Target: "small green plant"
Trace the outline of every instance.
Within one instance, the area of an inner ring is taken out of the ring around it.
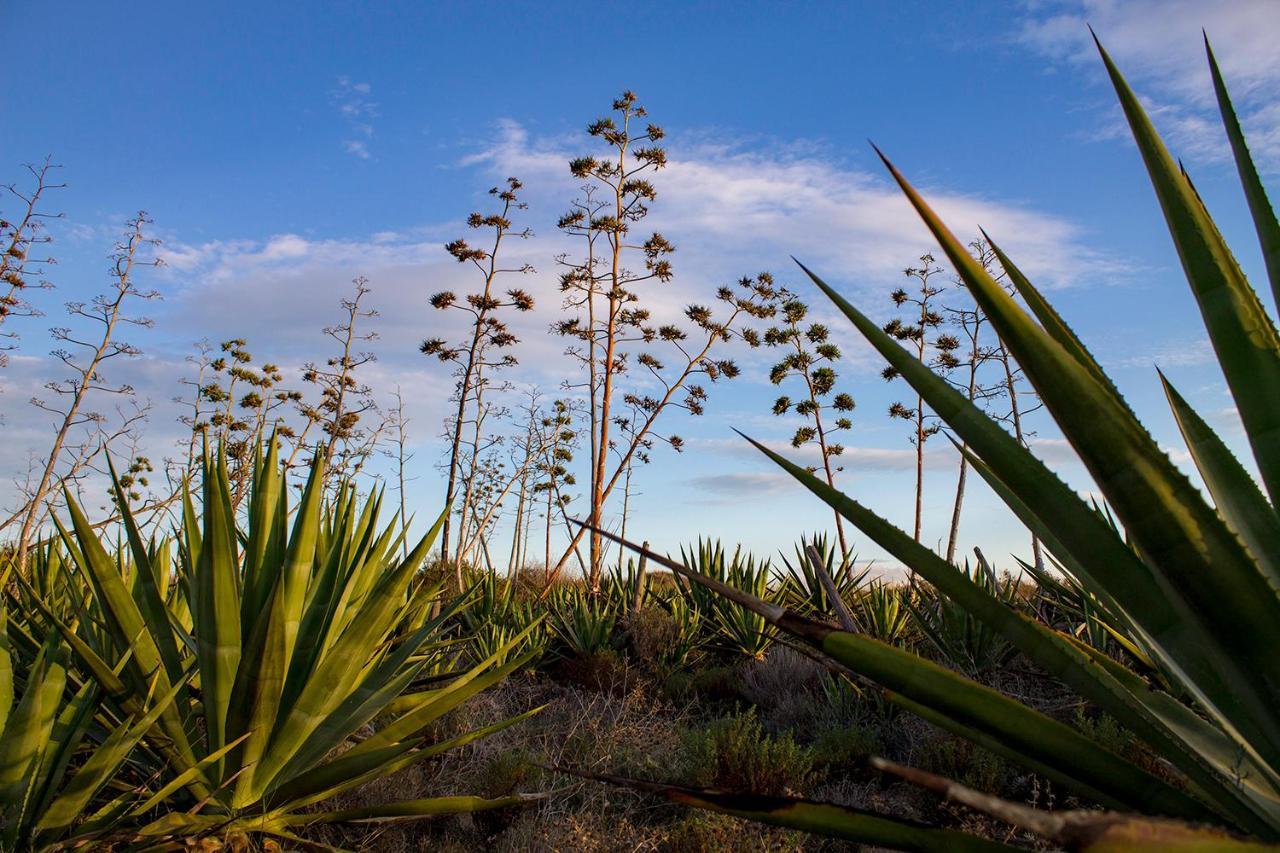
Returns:
[[[907,605],[913,622],[928,643],[944,662],[973,677],[987,673],[1007,663],[1017,651],[1000,631],[929,584],[915,579]],[[1007,607],[1016,608],[1019,602],[1018,587],[1012,579],[999,579],[984,561],[977,566],[960,569],[978,586]]]
[[[552,632],[556,640],[555,646],[561,656],[574,657],[587,657],[614,651],[615,633],[619,612],[617,603],[606,595],[589,595],[583,587],[565,585],[557,588],[558,592],[551,600],[552,615],[550,621]]]
[[[716,721],[704,730],[690,733],[686,740],[688,767],[685,774],[692,784],[729,791],[767,795],[803,792],[814,779],[814,751],[797,744],[789,732],[775,737],[766,734],[753,708],[738,715]]]

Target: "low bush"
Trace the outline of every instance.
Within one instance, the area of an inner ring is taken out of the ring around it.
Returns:
[[[815,753],[812,749],[798,745],[790,733],[773,736],[766,734],[753,708],[736,716],[719,720],[702,730],[688,733],[685,738],[686,754],[685,778],[692,784],[728,791],[770,795],[792,794],[805,790],[814,780]]]

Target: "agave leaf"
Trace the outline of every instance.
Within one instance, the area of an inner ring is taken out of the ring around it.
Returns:
[[[1101,667],[1096,660],[1042,624],[1011,609],[960,570],[869,509],[758,442],[748,439],[772,460],[888,552],[972,614],[995,629],[1043,669],[1062,680],[1160,750],[1160,754],[1184,772],[1233,819],[1257,832],[1270,835],[1280,815],[1280,801],[1248,797],[1224,770],[1224,760],[1237,760],[1241,748],[1219,735],[1220,746],[1205,756],[1203,739],[1193,748],[1169,730],[1168,716],[1176,702],[1158,703],[1142,680],[1129,674],[1121,681],[1113,669]],[[999,749],[1007,740],[998,736],[986,747]],[[1209,815],[1184,812],[1180,816],[1204,820]],[[1156,715],[1151,705],[1160,704],[1165,713]],[[1185,716],[1200,719],[1184,708]],[[981,471],[982,462],[970,458]],[[1186,731],[1186,719],[1179,728]]]
[[[537,654],[537,650],[531,650],[487,672],[488,667],[514,649],[541,621],[537,620],[527,627],[465,675],[442,689],[427,692],[418,705],[384,727],[349,752],[356,754],[404,740],[413,736],[449,711],[459,706],[466,700],[502,680],[528,663]]]
[[[8,721],[0,747],[0,819],[0,848],[17,849],[19,836],[26,824],[27,803],[42,750],[47,743],[56,719],[58,706],[66,683],[66,670],[61,649],[51,642],[46,642],[31,670],[22,696]]]
[[[0,737],[4,736],[7,722],[12,708],[14,696],[13,663],[10,642],[8,637],[7,622],[7,611],[4,601],[0,597]],[[0,578],[0,587],[7,580],[8,570]]]
[[[1171,408],[1188,449],[1222,517],[1241,538],[1275,587],[1280,588],[1280,518],[1264,496],[1253,479],[1218,436],[1160,372],[1160,378]]]
[[[418,565],[429,549],[440,526],[438,522],[406,561],[397,566],[381,580],[360,612],[328,651],[302,687],[294,704],[278,723],[259,770],[268,778],[276,774],[303,745],[321,723],[341,702],[355,685],[368,659],[368,652],[382,641],[397,611],[405,606],[407,585]]]
[[[1272,500],[1280,500],[1280,409],[1273,404],[1280,396],[1280,336],[1184,172],[1174,162],[1136,96],[1099,42],[1097,46],[1142,156],[1220,364],[1239,411],[1264,482]]]
[[[266,611],[268,600],[275,585],[280,563],[273,557],[279,549],[282,532],[278,523],[285,491],[283,476],[279,466],[277,435],[274,431],[268,443],[268,450],[265,460],[261,457],[261,448],[255,448],[256,455],[253,486],[249,494],[249,533],[244,555],[244,592],[241,608],[241,622],[243,626],[253,626],[257,616]],[[246,643],[253,635],[252,628],[245,627]]]
[[[235,523],[231,508],[230,486],[224,456],[220,451],[214,461],[206,454],[204,465],[204,539],[194,577],[195,605],[192,610],[194,634],[196,639],[203,712],[206,724],[207,751],[216,751],[227,743],[226,724],[231,694],[241,655],[239,564],[236,549]],[[222,767],[214,765],[214,777],[221,776]]]
[[[1214,55],[1206,34],[1205,46],[1218,104],[1256,230],[1276,302],[1280,305],[1280,226],[1255,167]]]
[[[153,795],[130,811],[130,816],[139,817],[169,799],[180,789],[199,779],[205,770],[222,760],[225,755],[244,741],[250,734],[246,733],[206,756],[190,768],[176,775]]]
[[[1016,265],[983,229],[982,235],[994,252],[1012,284],[1046,332],[1051,337],[1081,364],[1096,380],[1107,388],[1118,403],[1127,406],[1122,396],[1088,349],[1062,317],[1040,293]]]
[[[286,569],[286,577],[296,572],[296,587],[286,595],[290,607],[287,623],[292,621],[297,606],[298,623],[293,644],[288,647],[290,654],[289,668],[281,701],[280,715],[288,714],[309,682],[320,659],[327,651],[320,640],[332,615],[332,606],[341,575],[342,548],[333,545],[331,536],[324,535],[322,519],[329,523],[329,513],[323,513],[323,478],[317,479],[317,472],[313,470],[312,476],[317,492],[314,498],[314,530],[304,531],[313,537],[314,562]],[[338,523],[344,530],[350,526],[353,505],[348,503]],[[302,523],[303,515],[300,511],[297,523]],[[301,532],[295,527],[295,538]]]
[[[282,809],[292,811],[320,802],[364,784],[374,779],[397,772],[413,764],[461,747],[517,724],[540,712],[546,706],[540,706],[512,717],[462,734],[436,744],[427,745],[411,742],[361,753],[348,759],[349,752],[276,792],[287,803]]]
[[[404,641],[396,651],[383,660],[365,679],[315,730],[302,749],[297,752],[277,775],[277,780],[291,780],[311,769],[350,735],[379,714],[393,714],[391,704],[422,671],[422,663],[406,666],[430,635],[454,613],[464,599],[458,598],[433,619]]]
[[[1234,535],[1123,404],[1083,366],[1040,328],[967,252],[903,176],[885,160],[893,176],[938,241],[993,326],[1022,368],[1152,568],[1161,573],[1161,605],[1181,599],[1186,604],[1178,617],[1197,621],[1211,644],[1186,661],[1203,661],[1186,685],[1220,717],[1244,733],[1253,746],[1271,759],[1280,759],[1280,721],[1271,710],[1280,699],[1280,663],[1266,649],[1280,645],[1280,623],[1272,617],[1278,604],[1276,592]],[[1214,577],[1204,570],[1213,565]]]
[[[834,804],[796,798],[714,791],[562,768],[556,768],[566,773],[660,796],[677,803],[772,825],[786,827],[858,843],[898,850],[931,853],[950,851],[957,853],[989,853],[1019,849],[1003,844],[960,832]]]
[[[1110,611],[1126,613],[1147,640],[1163,666],[1179,673],[1191,672],[1194,676],[1182,676],[1189,689],[1197,689],[1205,704],[1226,726],[1232,723],[1206,694],[1217,697],[1218,703],[1234,709],[1237,689],[1225,681],[1222,673],[1239,672],[1242,667],[1219,650],[1216,634],[1205,628],[1196,614],[1152,575],[1151,570],[1101,516],[1018,442],[964,396],[908,352],[806,267],[805,272],[902,376],[922,395],[928,404],[995,473],[1017,499],[1033,532],[1057,546],[1057,553]],[[988,286],[1007,296],[993,281]],[[1255,702],[1254,713],[1263,713]]]
[[[31,807],[28,811],[34,815],[43,815],[52,801],[63,778],[64,773],[81,744],[82,739],[93,718],[100,694],[98,687],[93,681],[87,681],[80,688],[59,715],[43,753],[30,797]]]
[[[65,831],[82,813],[94,796],[112,777],[138,742],[155,724],[161,714],[185,685],[185,680],[179,682],[164,695],[159,697],[145,716],[115,729],[92,753],[71,779],[64,790],[50,805],[36,825],[37,832],[57,835]]]
[[[1119,853],[1123,851],[1164,851],[1240,853],[1277,849],[1273,846],[1238,840],[1221,831],[1135,815],[1087,810],[1050,812],[1008,801],[980,792],[941,776],[873,756],[871,762],[874,767],[1015,826],[1032,832],[1070,850],[1085,853]]]
[[[1208,813],[1199,803],[1151,774],[1098,746],[1082,734],[991,689],[917,657],[911,653],[856,634],[836,631],[823,635],[813,631],[810,641],[818,641],[819,648],[836,660],[881,685],[966,726],[985,733],[1046,766],[1057,767],[1062,774],[1131,808],[1148,809],[1156,813],[1196,820],[1207,818]]]
[[[504,797],[489,799],[472,796],[441,797],[408,801],[346,810],[291,815],[284,819],[288,825],[301,826],[317,823],[352,822],[400,822],[524,805],[546,799],[544,794],[514,794]]]
[[[127,587],[113,558],[108,554],[73,496],[67,491],[66,500],[78,547],[74,547],[67,533],[55,517],[55,523],[72,558],[91,583],[100,603],[103,616],[117,648],[131,650],[133,663],[128,667],[135,689],[143,689],[152,672],[164,667],[150,626]],[[167,631],[167,623],[161,627]],[[169,686],[165,681],[163,690]]]
[[[168,630],[169,616],[161,596],[150,554],[143,541],[127,499],[108,453],[108,466],[120,513],[120,519],[126,533],[137,569],[137,577],[140,594],[137,598],[137,604],[170,681],[175,682],[182,677],[183,669],[172,633]]]
[[[244,808],[258,799],[264,786],[258,777],[259,761],[266,750],[276,722],[280,698],[287,670],[284,589],[278,576],[272,586],[266,612],[256,616],[253,631],[238,669],[232,693],[227,736],[239,739],[242,735],[248,737],[242,751],[237,754],[234,764],[246,770],[238,776],[232,799],[232,808]]]

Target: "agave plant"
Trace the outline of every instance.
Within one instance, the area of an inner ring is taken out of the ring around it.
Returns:
[[[537,616],[533,602],[519,595],[518,578],[514,575],[501,579],[494,572],[479,572],[471,585],[475,592],[470,601],[459,613],[470,661],[476,664],[491,658],[499,664],[506,663],[510,657],[529,654],[529,660],[536,660],[546,647],[548,636],[544,622]]]
[[[437,743],[426,735],[433,721],[527,662],[523,655],[498,665],[498,654],[442,683],[417,684],[444,651],[437,642],[442,625],[464,601],[456,598],[430,619],[423,605],[439,592],[418,577],[418,568],[434,542],[440,521],[400,560],[402,529],[378,524],[381,494],[362,504],[348,487],[325,507],[323,462],[317,456],[295,514],[288,505],[285,477],[274,441],[257,461],[246,511],[247,530],[240,530],[234,517],[226,462],[204,453],[202,513],[187,496],[172,580],[163,548],[145,542],[123,498],[119,502],[132,565],[109,553],[75,501],[67,496],[71,530],[58,527],[72,576],[88,587],[89,610],[79,624],[69,623],[26,582],[26,594],[41,611],[40,620],[71,647],[84,679],[120,716],[149,721],[131,761],[157,781],[154,793],[119,816],[144,840],[220,833],[267,833],[291,840],[298,826],[319,822],[419,817],[502,806],[524,801],[523,796],[487,800],[471,797],[426,799],[337,812],[305,810],[342,792],[513,724],[526,714]],[[381,714],[385,723],[353,746],[352,735]],[[519,635],[499,651],[504,654],[524,638]],[[84,623],[95,622],[94,634],[85,634]]]
[[[870,566],[858,571],[856,557],[851,554],[838,555],[825,534],[819,534],[811,541],[803,539],[795,548],[794,563],[782,556],[785,571],[781,573],[780,599],[793,609],[806,614],[830,614],[836,611],[818,569],[825,571],[838,595],[846,605],[855,600],[871,571]]]
[[[589,594],[584,587],[577,585],[561,585],[552,599],[551,629],[563,656],[572,657],[586,657],[596,655],[614,649],[615,629],[620,611],[620,606],[613,596]]]
[[[643,569],[642,564],[634,559],[627,559],[625,566],[621,563],[610,571],[602,586],[602,593],[613,600],[615,606],[621,613],[641,609],[649,599],[651,592],[651,579]]]
[[[1163,375],[1161,381],[1212,504],[1162,452],[1072,329],[1001,250],[996,253],[1028,312],[982,268],[892,164],[886,165],[1020,365],[1116,515],[1123,536],[1026,448],[813,273],[812,280],[953,431],[958,447],[1002,499],[1049,549],[1070,578],[1098,601],[1173,687],[1165,692],[1086,644],[1037,622],[867,508],[762,445],[758,448],[924,580],[1000,633],[1023,654],[1114,718],[1161,757],[1175,777],[1157,777],[1073,728],[952,671],[861,634],[840,631],[670,562],[671,569],[739,603],[826,654],[882,691],[891,702],[1079,793],[1107,810],[1047,814],[879,759],[874,766],[1081,851],[1265,849],[1223,830],[1269,842],[1280,840],[1280,514],[1280,337],[1186,175],[1170,156],[1130,87],[1100,45],[1099,50],[1135,137],[1244,427],[1262,487]],[[903,823],[882,815],[788,798],[754,799],[650,785],[673,800],[853,840],[912,850],[1008,849],[1000,843]],[[1280,298],[1280,228],[1257,176],[1212,52],[1208,54],[1213,81],[1275,294]]]
[[[712,633],[711,645],[728,652],[758,659],[763,658],[776,636],[776,630],[757,614],[685,580],[683,572],[674,574],[681,593],[700,614]],[[693,567],[699,575],[713,578],[736,589],[747,591],[760,598],[769,598],[770,567],[767,561],[757,562],[752,555],[745,556],[738,549],[728,558],[720,542],[700,541],[696,549],[682,549],[683,565]]]
[[[852,612],[858,630],[889,645],[899,646],[908,644],[912,637],[912,624],[910,602],[914,590],[909,586],[891,583],[882,579],[878,579],[866,585],[855,600]]]
[[[929,584],[913,578],[912,592],[906,603],[913,622],[924,638],[948,664],[971,676],[979,676],[1007,663],[1014,655],[1015,649],[998,629]],[[961,569],[973,583],[1007,607],[1015,609],[1021,605],[1017,583],[1011,579],[1001,580],[981,558],[977,566],[966,566]]]

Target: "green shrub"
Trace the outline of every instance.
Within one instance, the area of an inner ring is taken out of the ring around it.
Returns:
[[[811,747],[814,758],[814,767],[828,775],[835,773],[850,774],[867,769],[867,757],[882,753],[883,744],[879,731],[872,726],[853,724],[826,728],[819,732]]]
[[[1003,792],[1013,770],[1008,763],[989,751],[975,745],[971,742],[949,734],[935,732],[936,737],[926,738],[914,745],[912,763],[922,769],[933,772],[978,790],[997,793]]]
[[[775,737],[765,733],[755,711],[751,709],[742,714],[716,721],[703,730],[689,733],[685,742],[687,763],[686,776],[691,784],[736,792],[777,795],[805,790],[814,779],[814,751],[797,744],[789,732]]]

